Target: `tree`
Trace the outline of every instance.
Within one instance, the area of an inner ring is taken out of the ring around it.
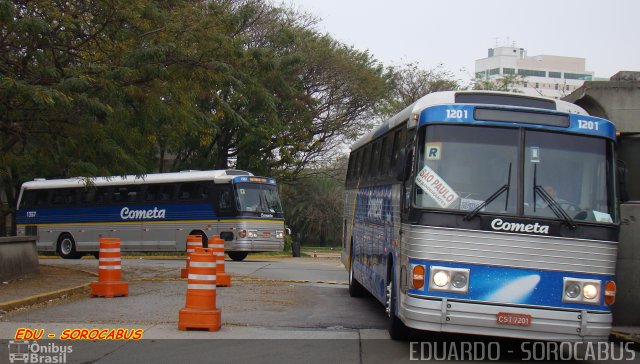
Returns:
[[[316,169],[305,169],[294,184],[283,184],[280,190],[287,223],[292,230],[295,239],[309,245],[323,245],[336,246],[340,245],[342,238],[342,224],[344,200],[344,182],[347,166],[348,156],[343,155],[326,168]]]
[[[472,88],[475,90],[486,90],[499,91],[521,93],[521,91],[517,88],[525,82],[525,77],[517,74],[513,74],[511,75],[504,75],[501,77],[493,79],[487,78],[476,78],[472,80]]]
[[[461,88],[461,83],[452,72],[446,70],[442,64],[430,69],[422,69],[415,63],[409,63],[398,67],[391,67],[390,70],[392,74],[390,87],[391,91],[387,99],[379,105],[377,110],[381,118],[385,119],[395,114],[424,96],[433,92],[457,90]]]

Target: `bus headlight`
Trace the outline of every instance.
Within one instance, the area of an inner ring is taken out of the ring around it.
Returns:
[[[600,280],[584,279],[564,277],[563,288],[562,302],[567,303],[573,303],[597,305],[600,305],[600,296],[602,284]]]
[[[253,230],[248,230],[247,233],[247,237],[250,238],[257,238],[258,234],[257,235],[257,231]]]
[[[469,289],[469,282],[470,270],[463,268],[455,268],[436,266],[430,266],[429,290],[434,291],[444,291],[456,293],[467,293]]]
[[[281,239],[284,238],[284,231],[278,230],[276,230],[276,234],[275,234],[277,239]]]
[[[579,285],[575,283],[568,284],[565,290],[565,295],[570,298],[576,298],[581,292],[580,293],[581,290]]]
[[[597,295],[598,294],[598,290],[595,285],[588,283],[590,284],[585,284],[583,287],[583,294],[585,298],[590,300],[594,299]]]
[[[444,271],[437,271],[433,276],[433,282],[436,286],[441,287],[443,287],[449,284],[449,275]]]
[[[463,272],[459,272],[454,274],[452,278],[451,283],[455,288],[464,288],[466,285],[468,280],[466,274],[462,273]]]
[[[247,236],[247,230],[241,230],[239,231],[238,232],[238,237],[241,238],[246,238]]]

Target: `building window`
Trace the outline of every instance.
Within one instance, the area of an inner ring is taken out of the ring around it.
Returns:
[[[500,72],[500,68],[494,68],[496,69],[492,69],[488,71],[488,73],[490,76],[493,75],[498,75]]]
[[[527,76],[542,77],[546,77],[546,71],[534,70],[522,69],[518,69],[517,73],[522,76]]]
[[[559,85],[557,84],[555,84],[555,90],[559,90]]]
[[[535,87],[538,88],[539,88],[539,83],[535,83]]]
[[[526,89],[527,85],[527,82],[525,82],[527,81],[523,82],[523,87],[525,87]]]
[[[570,90],[570,86],[568,85],[566,85],[566,90],[569,91]]]
[[[511,75],[515,74],[515,69],[513,68],[503,68],[503,74],[507,74]]]
[[[551,71],[548,73],[548,77],[551,78],[562,78],[562,73],[560,72],[555,72]]]
[[[483,71],[479,72],[476,72],[476,78],[480,79],[481,78],[486,78],[487,76],[487,71]]]
[[[567,73],[565,71],[564,76],[565,80],[566,79],[583,80],[590,81],[592,80],[592,76],[587,74]]]

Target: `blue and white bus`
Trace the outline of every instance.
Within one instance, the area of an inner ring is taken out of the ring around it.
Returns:
[[[186,235],[193,234],[203,235],[205,242],[216,234],[225,240],[225,249],[233,260],[243,260],[249,252],[279,251],[283,249],[284,227],[283,213],[274,179],[254,176],[248,172],[236,170],[213,170],[209,171],[189,171],[174,173],[148,174],[143,177],[129,176],[98,177],[93,179],[79,178],[48,180],[40,179],[24,183],[19,196],[17,214],[17,234],[37,236],[37,246],[40,251],[56,252],[64,258],[79,258],[82,254],[98,252],[100,237],[119,237],[123,251],[186,251]]]
[[[615,299],[616,286],[614,281],[619,223],[615,150],[616,130],[610,121],[590,116],[581,108],[563,101],[497,92],[465,91],[433,93],[423,97],[360,139],[352,146],[346,182],[342,261],[349,272],[349,289],[352,296],[360,296],[367,291],[385,305],[389,320],[389,331],[393,339],[404,338],[411,329],[542,340],[607,340],[612,322],[610,307]]]

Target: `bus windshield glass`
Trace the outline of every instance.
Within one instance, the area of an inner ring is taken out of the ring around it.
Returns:
[[[556,204],[576,221],[584,221],[604,223],[612,223],[616,220],[613,189],[613,169],[611,143],[605,139],[583,136],[527,131],[525,135],[524,191],[525,195],[524,208],[525,215],[535,216],[556,217],[552,205]]]
[[[416,178],[415,206],[421,208],[441,208],[445,209],[471,211],[487,201],[481,211],[488,211],[515,214],[518,191],[517,181],[518,129],[492,128],[444,125],[434,125],[425,128],[421,139],[423,144],[419,149],[418,172]]]
[[[256,212],[272,214],[282,214],[282,209],[277,191],[274,185],[251,183],[239,183],[235,185],[238,204],[240,211]]]
[[[518,129],[451,125],[432,125],[425,128],[421,134],[414,200],[415,207],[495,213],[518,214],[519,189],[523,189],[524,202],[521,210],[525,216],[558,219],[572,222],[615,223],[617,218],[615,214],[615,197],[613,187],[613,155],[611,142],[601,138]],[[524,186],[519,184],[519,173],[524,173]],[[524,146],[520,145],[520,137],[524,134]],[[524,165],[518,155],[524,155]]]

